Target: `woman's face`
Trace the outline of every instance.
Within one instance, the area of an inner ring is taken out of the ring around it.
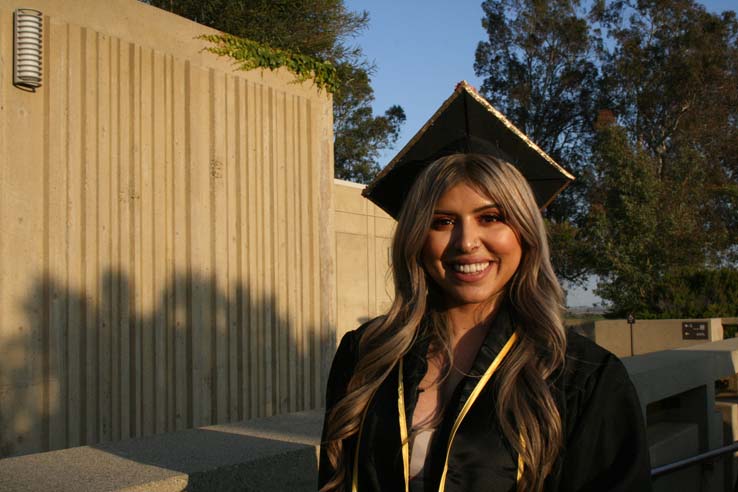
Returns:
[[[475,189],[464,183],[460,183],[447,190],[440,198],[434,210],[431,226],[422,251],[422,261],[425,269],[443,293],[448,307],[480,305],[493,300],[491,307],[496,305],[495,298],[502,292],[520,264],[522,253],[520,241],[514,230],[503,221],[501,211],[492,200],[478,193]]]

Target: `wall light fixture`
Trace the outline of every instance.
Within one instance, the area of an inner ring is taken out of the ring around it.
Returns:
[[[14,85],[32,91],[41,86],[42,80],[43,22],[43,16],[41,12],[33,9],[21,8],[14,11]]]

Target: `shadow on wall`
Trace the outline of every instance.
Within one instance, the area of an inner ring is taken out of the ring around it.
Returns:
[[[152,286],[113,269],[101,274],[95,286],[76,290],[54,279],[39,278],[21,306],[30,325],[0,332],[0,457],[99,443],[321,407],[321,332],[305,311],[311,307],[301,305],[303,297],[280,299],[244,284],[195,273],[175,272],[160,293],[153,292]]]

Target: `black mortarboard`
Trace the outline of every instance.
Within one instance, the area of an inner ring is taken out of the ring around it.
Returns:
[[[435,160],[443,156],[458,153],[491,154],[502,158],[516,166],[528,180],[540,208],[547,206],[575,177],[558,164],[519,130],[503,115],[477,93],[475,89],[463,80],[457,85],[455,90],[421,129],[364,190],[362,194],[392,216],[397,218],[408,190],[422,169]]]

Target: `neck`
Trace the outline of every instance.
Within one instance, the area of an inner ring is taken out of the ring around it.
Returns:
[[[452,329],[451,348],[453,355],[455,367],[464,372],[468,371],[482,343],[487,335],[490,325],[489,321],[495,314],[498,308],[498,303],[496,302],[491,306],[481,310],[479,306],[466,306],[447,309],[447,318]]]
[[[451,347],[454,368],[462,374],[468,373],[485,338],[490,328],[489,320],[495,313],[497,309],[496,305],[491,309],[481,309],[477,308],[471,309],[467,306],[463,308],[451,308],[446,311],[448,321],[452,330]]]
[[[470,331],[475,331],[482,327],[487,327],[486,321],[495,315],[499,307],[499,301],[495,299],[492,303],[484,305],[463,305],[453,306],[446,309],[447,318],[453,333],[453,338],[457,339],[463,336]]]

